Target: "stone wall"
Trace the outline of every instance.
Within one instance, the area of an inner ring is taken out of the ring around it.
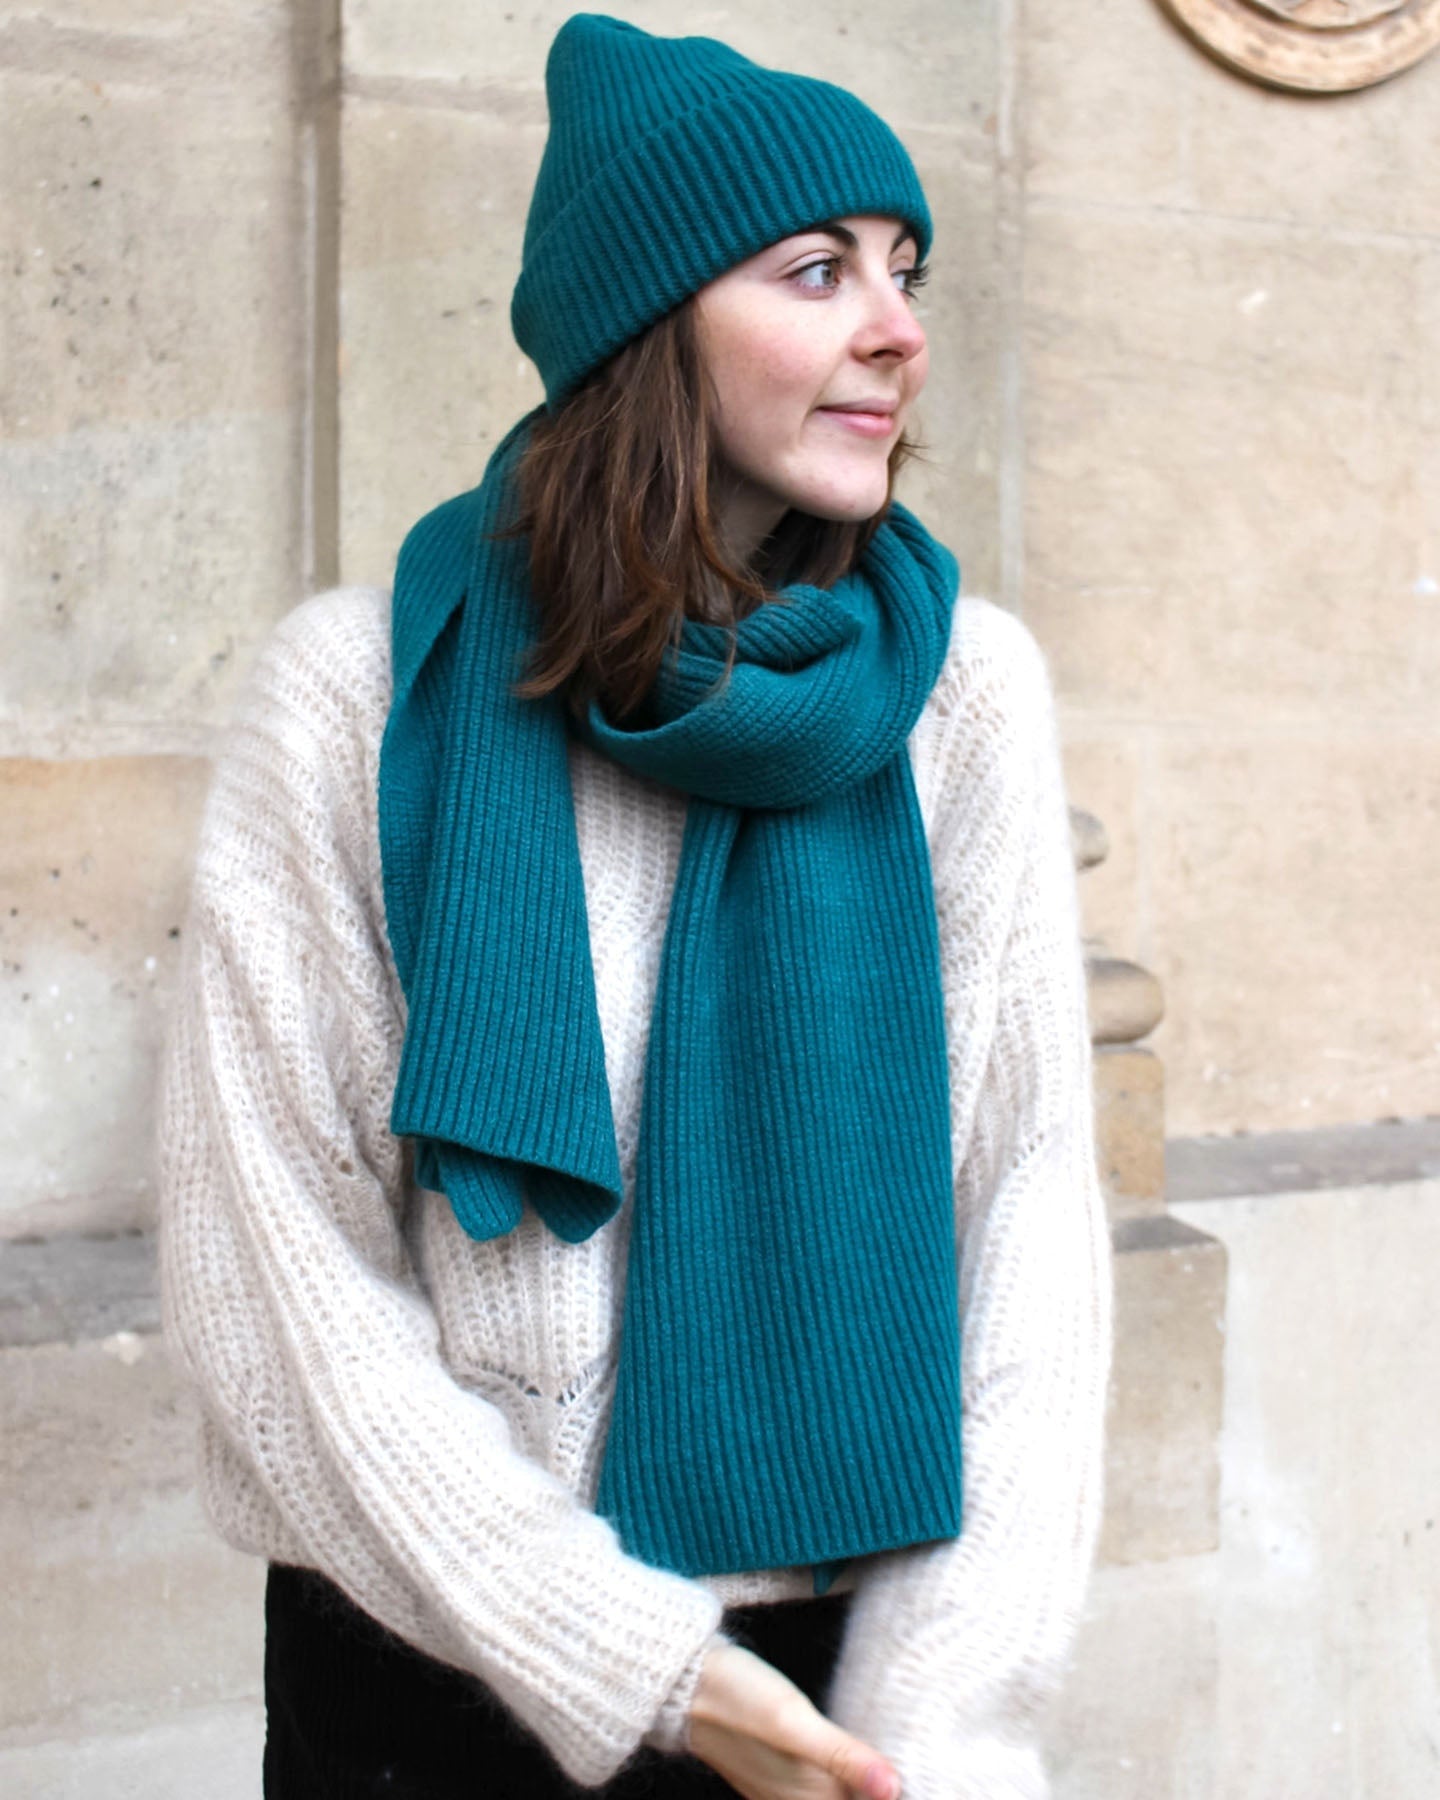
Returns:
[[[1051,653],[1063,695],[1073,797],[1105,820],[1113,853],[1083,889],[1089,919],[1116,951],[1150,966],[1166,988],[1167,1018],[1152,1042],[1167,1064],[1171,1135],[1316,1125],[1440,1111],[1440,941],[1431,924],[1440,857],[1440,471],[1440,54],[1370,90],[1318,99],[1263,89],[1215,65],[1146,0],[1029,0],[1015,60],[1020,97],[1023,420],[1023,574],[1010,594]]]
[[[1433,155],[1440,57],[1361,95],[1311,101],[1260,90],[1208,62],[1148,0],[889,6],[833,5],[794,15],[748,0],[720,11],[621,3],[620,14],[659,32],[712,31],[758,58],[849,84],[893,120],[914,150],[937,214],[935,279],[924,298],[934,366],[920,418],[931,461],[908,472],[904,495],[958,551],[968,587],[1020,611],[1047,646],[1061,696],[1072,798],[1105,820],[1113,854],[1082,886],[1088,928],[1161,978],[1172,1133],[1353,1121],[1433,1107],[1440,1026],[1440,953],[1426,923],[1440,866],[1440,730],[1430,698],[1440,666],[1440,554],[1433,535],[1440,470],[1440,161]],[[151,1217],[148,1106],[208,753],[258,642],[295,600],[333,579],[387,581],[402,530],[427,506],[477,479],[493,441],[540,392],[507,327],[528,192],[544,141],[543,53],[569,6],[320,0],[42,0],[0,12],[0,132],[6,166],[1,565],[8,602],[0,710],[0,1235],[124,1228]]]
[[[307,368],[308,225],[301,31],[282,0],[210,0],[181,10],[163,0],[63,0],[0,11],[0,165],[5,169],[0,379],[0,574],[7,600],[0,709],[0,1233],[125,1228],[152,1212],[149,1117],[159,1031],[175,962],[206,753],[257,642],[318,575],[311,511],[312,387]]]

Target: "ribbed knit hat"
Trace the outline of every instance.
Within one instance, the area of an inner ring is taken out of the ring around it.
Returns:
[[[837,217],[866,213],[894,216],[916,228],[920,259],[928,253],[933,225],[920,182],[908,153],[888,125],[851,92],[820,80],[763,68],[719,41],[703,37],[661,38],[606,15],[577,14],[567,20],[554,39],[545,67],[550,129],[527,220],[522,269],[511,303],[515,340],[538,367],[551,410],[608,357],[707,282],[779,239]]]

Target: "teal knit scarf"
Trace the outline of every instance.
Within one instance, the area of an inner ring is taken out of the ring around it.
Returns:
[[[740,621],[737,663],[722,690],[727,630],[688,619],[652,690],[652,729],[615,730],[595,704],[578,732],[603,754],[690,795],[648,1038],[615,1396],[595,1503],[633,1555],[689,1575],[811,1564],[818,1592],[849,1557],[956,1535],[961,1501],[959,1334],[946,1038],[930,860],[905,743],[945,658],[960,573],[952,555],[896,503],[855,571],[827,591],[796,583]],[[511,695],[536,628],[524,540],[492,541],[532,413],[497,446],[480,486],[436,508],[409,532],[399,556],[393,595],[393,700],[379,760],[379,816],[387,922],[409,1012],[390,1125],[414,1139],[416,1180],[446,1195],[463,1229],[480,1240],[510,1232],[528,1204],[561,1240],[581,1241],[614,1216],[624,1197],[594,985],[562,701]]]

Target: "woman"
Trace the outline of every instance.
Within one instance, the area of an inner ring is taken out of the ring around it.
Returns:
[[[955,559],[890,493],[928,355],[915,303],[932,226],[916,171],[889,127],[842,89],[761,68],[709,39],[662,40],[605,17],[578,14],[559,31],[546,66],[551,122],[511,315],[547,395],[497,446],[481,485],[425,515],[402,546],[392,592],[337,589],[298,606],[265,647],[218,764],[206,811],[162,1099],[166,1326],[202,1397],[205,1499],[228,1541],[267,1559],[267,1796],[743,1793],[754,1800],[1043,1795],[1035,1722],[1069,1652],[1096,1526],[1110,1293],[1092,1139],[1088,1030],[1063,785],[1045,662],[1023,625],[983,600],[958,601]]]

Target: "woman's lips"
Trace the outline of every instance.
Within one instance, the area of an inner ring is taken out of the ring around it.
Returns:
[[[821,413],[860,435],[875,438],[887,436],[893,430],[895,419],[893,414],[826,408],[819,408]]]

